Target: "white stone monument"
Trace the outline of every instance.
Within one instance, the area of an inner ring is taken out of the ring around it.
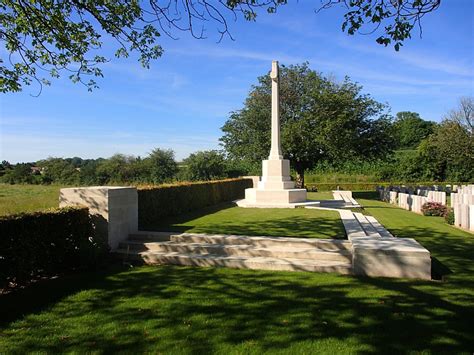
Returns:
[[[291,208],[300,205],[315,205],[319,202],[307,201],[307,193],[306,189],[295,189],[295,185],[290,176],[290,164],[289,160],[283,159],[280,137],[280,117],[279,94],[279,69],[277,61],[273,61],[270,75],[272,82],[271,133],[271,148],[268,160],[262,160],[262,176],[256,188],[245,189],[245,199],[236,202],[239,207],[264,207],[269,208],[276,207]]]

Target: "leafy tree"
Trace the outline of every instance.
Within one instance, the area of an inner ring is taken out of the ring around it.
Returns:
[[[437,128],[434,134],[421,143],[419,151],[424,164],[427,177],[441,181],[448,179],[449,180],[462,181],[467,182],[474,181],[474,135],[464,126],[455,121],[445,120]]]
[[[175,156],[173,150],[169,149],[168,150],[156,148],[150,154],[145,160],[144,164],[145,163],[148,170],[149,177],[149,181],[157,184],[172,180],[178,170],[177,162],[175,160]]]
[[[142,66],[148,67],[151,60],[161,57],[163,50],[158,41],[162,33],[175,39],[178,33],[188,30],[194,38],[204,38],[205,26],[216,26],[221,40],[225,36],[231,37],[228,21],[242,15],[247,20],[256,20],[258,9],[263,8],[272,13],[281,5],[286,4],[288,0],[171,0],[167,2],[156,0],[143,1],[135,0],[66,0],[62,1],[40,0],[0,0],[0,40],[4,48],[10,53],[7,60],[0,60],[0,92],[16,92],[36,81],[41,89],[43,84],[50,85],[50,79],[67,73],[72,81],[82,83],[90,90],[97,87],[94,77],[102,77],[101,65],[109,59],[104,56],[101,48],[105,42],[116,44],[115,57],[127,57],[132,52],[137,52]],[[414,25],[420,25],[421,17],[439,8],[440,0],[399,0],[395,1],[375,0],[325,0],[319,10],[327,9],[336,5],[344,5],[346,9],[342,29],[351,35],[372,24],[374,32],[381,28],[383,33],[376,41],[384,46],[393,42],[397,51],[404,40],[410,38]]]
[[[226,173],[226,164],[224,156],[219,152],[215,150],[211,150],[207,151],[200,151],[192,154],[183,161],[186,167],[186,175],[189,180],[197,181],[206,180],[212,180],[225,177]]]
[[[403,112],[398,112],[394,124],[394,135],[397,141],[397,148],[402,149],[415,149],[423,139],[427,138],[431,134],[432,134],[436,126],[436,122],[427,121],[423,120],[418,113],[414,112],[405,111]]]
[[[2,182],[13,184],[30,184],[37,183],[37,181],[33,175],[31,169],[31,164],[27,163],[19,163],[14,165],[11,169],[6,170],[5,174],[2,177]]]
[[[462,97],[459,101],[458,107],[450,111],[445,118],[445,119],[456,122],[463,126],[471,132],[471,134],[474,134],[474,97]]]
[[[44,169],[42,176],[45,183],[51,183],[51,182],[64,184],[69,185],[74,185],[79,183],[80,179],[80,173],[71,163],[64,159],[60,158],[48,158],[48,159],[37,162],[37,165]]]
[[[390,133],[391,124],[388,115],[384,113],[385,106],[375,101],[368,95],[361,93],[362,87],[352,82],[346,77],[342,83],[335,83],[312,70],[305,64],[282,67],[280,73],[281,131],[283,152],[290,161],[297,174],[297,186],[304,186],[304,171],[313,168],[317,162],[325,160],[338,163],[357,158],[368,160],[383,157],[392,150],[393,142]],[[267,158],[270,148],[271,106],[271,83],[268,74],[258,78],[258,84],[254,86],[242,109],[233,113],[222,128],[224,135],[220,139],[230,159],[241,159],[255,163]]]

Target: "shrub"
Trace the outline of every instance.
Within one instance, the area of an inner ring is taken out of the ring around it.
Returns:
[[[422,210],[423,215],[428,216],[437,216],[444,217],[446,216],[448,212],[448,208],[445,206],[439,203],[435,202],[428,202],[423,205],[421,210]]]
[[[166,217],[179,215],[183,213],[218,204],[218,203],[230,201],[244,197],[244,190],[253,186],[252,179],[230,179],[217,181],[178,184],[158,186],[142,187],[138,188],[138,204],[139,228],[144,230],[153,228],[157,225],[159,220]]]
[[[445,218],[446,222],[450,225],[454,225],[454,213],[453,209],[448,209],[448,211],[445,216]]]
[[[107,250],[106,241],[98,240],[94,233],[94,229],[87,208],[68,207],[41,212],[27,213],[4,216],[0,217],[0,288],[11,283],[20,284],[41,276],[51,276],[71,270],[91,267],[101,260]]]

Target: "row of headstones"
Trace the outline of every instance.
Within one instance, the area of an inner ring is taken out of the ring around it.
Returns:
[[[474,231],[474,185],[464,185],[457,189],[457,193],[451,193],[451,206],[454,212],[454,225],[466,230]]]
[[[420,187],[412,190],[417,192],[417,195],[409,193],[401,192],[403,190],[399,187],[378,187],[379,197],[383,201],[398,205],[400,207],[417,213],[421,213],[421,207],[427,202],[437,202],[446,205],[446,191],[441,191],[427,190]],[[474,231],[474,185],[452,185],[457,189],[451,195],[451,204],[454,214],[454,225],[466,230]],[[403,191],[409,191],[405,187]]]
[[[416,194],[415,194],[407,189],[394,187],[378,187],[379,196],[381,200],[393,204],[397,204],[399,207],[419,213],[421,213],[421,207],[427,202],[436,202],[446,206],[446,192],[444,191],[427,190],[420,187],[416,188]]]
[[[457,192],[458,188],[459,189],[463,187],[460,185],[446,185],[432,185],[428,186],[422,185],[414,185],[416,186],[408,185],[393,185],[385,187],[381,186],[377,187],[377,192],[381,189],[387,189],[390,191],[395,191],[410,194],[416,194],[418,195],[423,194],[426,196],[429,191],[434,191],[439,192],[443,191],[448,194],[452,192]]]

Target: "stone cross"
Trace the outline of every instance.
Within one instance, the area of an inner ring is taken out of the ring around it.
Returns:
[[[269,158],[269,160],[279,160],[283,159],[281,147],[280,136],[280,118],[279,95],[279,72],[278,61],[272,61],[272,69],[270,75],[272,82],[272,92],[271,115],[271,148]]]

